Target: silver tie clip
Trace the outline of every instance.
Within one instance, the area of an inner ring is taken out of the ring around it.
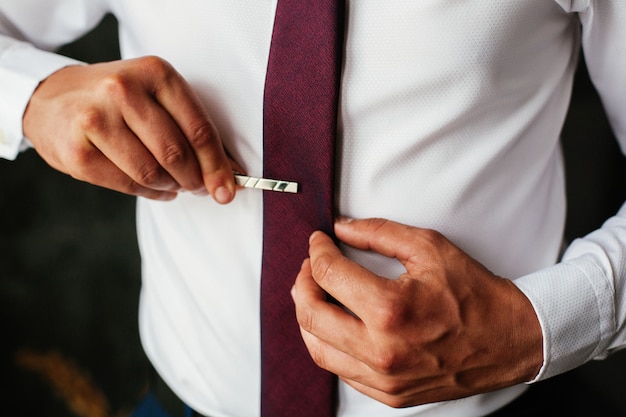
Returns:
[[[280,192],[297,193],[298,191],[298,183],[294,182],[262,178],[247,176],[242,174],[234,173],[235,180],[236,184],[247,188],[251,188],[274,191]]]

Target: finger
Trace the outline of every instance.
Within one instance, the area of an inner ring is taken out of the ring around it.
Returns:
[[[235,184],[231,168],[220,138],[215,127],[212,123],[199,99],[182,77],[163,62],[158,60],[157,67],[166,65],[160,71],[165,74],[164,80],[155,91],[155,97],[173,118],[186,138],[195,153],[206,188],[219,203],[229,203],[234,196]]]
[[[347,258],[339,250],[330,237],[321,232],[316,232],[311,236],[309,252],[313,277],[319,286],[363,320],[366,324],[380,316],[386,305],[385,301],[395,296],[394,291],[394,281],[379,276]]]
[[[354,379],[342,378],[342,380],[356,390],[368,397],[394,408],[402,408],[427,403],[430,401],[420,401],[420,397],[412,396],[406,394],[400,395],[396,395],[386,392],[385,390],[379,389],[372,385],[366,384]],[[393,385],[390,384],[390,389],[393,393]]]
[[[108,121],[106,129],[88,129],[88,135],[85,139],[92,144],[117,167],[138,184],[147,188],[163,191],[178,191],[180,186],[155,158],[140,139],[127,127],[123,120],[119,120],[114,123]]]
[[[313,359],[317,365],[336,375],[352,387],[370,397],[394,407],[400,407],[435,401],[447,388],[446,379],[438,375],[423,377],[409,373],[405,375],[394,375],[382,372],[374,366],[370,366],[366,362],[352,356],[316,337],[301,328],[302,337]]]
[[[337,349],[358,358],[364,357],[364,342],[368,337],[367,330],[359,319],[334,303],[328,301],[326,292],[317,284],[313,278],[309,259],[305,260],[295,282],[292,293],[296,309],[296,316],[302,330],[316,338]],[[314,359],[320,363],[325,363],[323,352],[313,349],[311,353]]]
[[[71,164],[71,168],[67,170],[70,175],[76,179],[88,182],[92,184],[127,194],[157,200],[171,200],[177,196],[176,192],[155,189],[144,186],[137,182],[120,169],[107,157],[97,148],[93,147],[89,150],[84,150],[81,157],[83,161],[88,161],[88,163],[75,163]]]
[[[177,124],[167,111],[150,96],[142,92],[136,94],[130,94],[122,110],[125,122],[152,155],[159,164],[183,189],[196,192],[205,189],[198,161],[190,144]]]
[[[408,379],[404,380],[396,380],[379,376],[372,385],[368,382],[363,383],[357,379],[342,378],[342,380],[356,390],[382,403],[394,408],[401,408],[457,399],[467,397],[477,393],[469,389],[459,389],[452,377],[446,377],[436,376],[413,380]]]
[[[341,378],[358,381],[370,381],[376,378],[371,368],[367,366],[364,362],[327,343],[321,339],[313,335],[300,327],[302,337],[308,350],[316,364]]]
[[[420,258],[420,262],[435,262],[435,259],[428,259],[433,247],[442,247],[442,242],[448,242],[441,234],[432,230],[413,227],[388,220],[375,218],[369,219],[354,219],[340,218],[335,223],[334,230],[338,239],[346,244],[362,250],[373,250],[385,256],[397,259],[406,266],[417,256],[424,253],[428,255]]]

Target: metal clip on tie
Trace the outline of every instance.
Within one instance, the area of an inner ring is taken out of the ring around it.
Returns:
[[[297,182],[278,180],[263,178],[253,177],[234,172],[235,181],[237,185],[247,188],[252,188],[280,192],[297,193],[299,188]]]

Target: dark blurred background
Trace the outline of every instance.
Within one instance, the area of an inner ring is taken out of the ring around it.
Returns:
[[[140,275],[139,257],[135,233],[135,198],[76,181],[49,168],[33,150],[22,153],[15,162],[0,160],[0,324],[3,336],[0,351],[1,404],[9,408],[0,415],[14,416],[83,417],[124,416],[136,404],[146,389],[150,369],[139,342],[137,316]],[[119,57],[116,39],[116,21],[109,15],[95,31],[79,41],[63,48],[60,52],[90,62],[113,60]]]
[[[27,151],[14,162],[0,160],[0,328],[4,337],[0,347],[0,402],[6,409],[0,414],[12,416],[93,417],[126,416],[148,388],[150,367],[140,345],[137,327],[137,307],[140,284],[139,257],[135,235],[134,198],[81,183],[51,169],[32,151]],[[577,77],[573,103],[563,134],[563,146],[566,157],[569,207],[566,234],[570,241],[598,227],[606,217],[614,214],[626,197],[626,161],[619,150],[582,64]],[[594,362],[547,383],[563,382],[565,401],[567,384],[576,384],[615,409],[615,415],[626,415],[626,353],[621,352],[604,361]],[[109,15],[94,31],[81,40],[63,48],[60,52],[88,62],[113,60],[120,57],[116,42],[116,21]]]

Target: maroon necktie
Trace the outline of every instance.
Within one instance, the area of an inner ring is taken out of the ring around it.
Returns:
[[[278,0],[265,87],[264,110],[264,177],[299,182],[300,188],[297,194],[264,191],[264,226],[261,289],[261,310],[262,380],[261,417],[329,417],[335,415],[336,377],[317,367],[310,357],[300,335],[290,291],[303,260],[308,256],[308,236],[317,229],[332,234],[333,216],[333,194],[334,146],[337,124],[337,107],[343,36],[343,2],[339,0]]]

